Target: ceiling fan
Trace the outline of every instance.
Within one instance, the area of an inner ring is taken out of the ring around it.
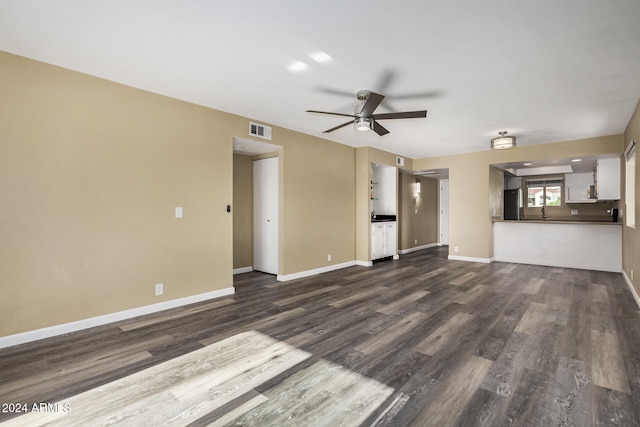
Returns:
[[[306,110],[307,112],[350,117],[354,119],[322,132],[328,133],[354,123],[357,130],[365,131],[371,129],[379,135],[382,136],[390,132],[377,122],[380,120],[398,119],[413,118],[425,118],[427,114],[427,110],[374,114],[375,109],[377,108],[385,97],[377,93],[367,90],[362,90],[357,92],[357,98],[360,103],[356,106],[354,114],[349,114],[311,110]]]

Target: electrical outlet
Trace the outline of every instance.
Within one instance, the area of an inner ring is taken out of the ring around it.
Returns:
[[[417,244],[418,243],[417,239],[414,239],[414,244]]]
[[[183,218],[183,208],[181,207],[175,207],[175,217],[176,219]]]
[[[330,254],[328,254],[327,260],[330,261],[332,260],[332,255]]]
[[[571,209],[571,215],[578,215],[578,210],[576,209]]]
[[[158,296],[163,295],[163,283],[159,283],[155,285],[155,296]]]
[[[457,246],[454,247],[454,252],[457,253],[459,252],[459,247]]]
[[[417,207],[415,210],[415,214],[418,214],[418,210]]]

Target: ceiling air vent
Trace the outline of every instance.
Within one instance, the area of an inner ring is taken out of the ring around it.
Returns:
[[[251,122],[249,124],[249,133],[250,135],[266,139],[271,140],[271,127],[266,126]]]

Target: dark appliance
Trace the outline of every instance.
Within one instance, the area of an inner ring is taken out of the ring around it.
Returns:
[[[510,190],[504,190],[504,220],[520,220],[520,189],[512,189]]]
[[[618,216],[619,212],[617,208],[611,208],[613,209],[608,209],[607,212],[611,216],[612,220],[612,222],[618,222]]]

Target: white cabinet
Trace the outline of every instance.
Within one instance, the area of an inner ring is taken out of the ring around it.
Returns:
[[[620,184],[620,158],[612,158],[608,159],[598,159],[596,165],[596,178],[597,198],[600,200],[619,200],[621,195]]]
[[[381,222],[379,223],[372,223],[371,226],[372,229],[371,234],[371,260],[375,259],[380,258],[384,256],[385,248],[385,223]]]
[[[396,222],[379,222],[371,224],[371,258],[372,260],[396,255]]]
[[[565,174],[565,203],[595,203],[597,199],[589,199],[589,187],[594,184],[594,173],[590,172],[578,173]]]
[[[386,244],[385,249],[385,256],[391,256],[396,255],[396,239],[397,241],[396,232],[396,222],[385,222],[385,235],[386,239],[385,244]]]

